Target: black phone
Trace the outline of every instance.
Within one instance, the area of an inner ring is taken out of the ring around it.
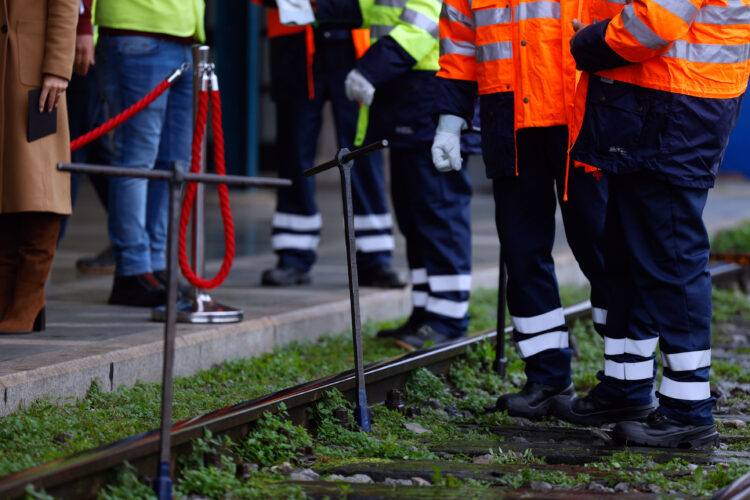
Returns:
[[[57,127],[57,107],[50,111],[44,110],[40,113],[39,108],[39,101],[42,89],[29,90],[28,115],[27,140],[30,142],[44,137],[56,133]]]

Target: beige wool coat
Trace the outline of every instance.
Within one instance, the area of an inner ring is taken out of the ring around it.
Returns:
[[[70,185],[69,174],[56,171],[56,163],[70,161],[68,120],[65,98],[61,97],[58,108],[57,133],[29,143],[27,139],[28,111],[28,91],[41,87],[43,74],[50,74],[70,80],[75,52],[75,40],[80,0],[0,0],[0,213],[26,212],[30,211],[69,214],[71,210]]]

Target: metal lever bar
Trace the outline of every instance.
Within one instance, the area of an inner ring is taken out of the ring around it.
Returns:
[[[497,325],[496,348],[496,353],[493,368],[496,373],[500,375],[502,379],[505,379],[507,367],[507,359],[505,356],[505,331],[506,309],[507,269],[504,262],[502,248],[500,249],[499,268],[498,298],[497,311]]]
[[[108,166],[77,163],[58,163],[58,170],[63,171],[105,175],[109,176],[143,178],[159,180],[171,180],[176,176],[172,171]],[[185,172],[180,175],[181,182],[200,182],[214,184],[223,184],[241,186],[249,186],[274,188],[291,186],[291,180],[287,179],[222,175],[204,173],[200,174]]]
[[[363,356],[363,343],[362,339],[358,276],[356,257],[356,247],[351,179],[351,173],[354,159],[385,147],[389,144],[385,139],[350,152],[347,148],[339,150],[335,159],[302,172],[305,176],[309,177],[335,167],[339,167],[342,190],[342,196],[349,285],[356,386],[357,392],[357,403],[355,409],[355,420],[362,430],[368,433],[371,429],[370,413],[367,403]]]
[[[388,146],[388,140],[381,140],[351,151],[351,152],[345,149],[341,149],[340,153],[345,152],[339,159],[339,157],[319,165],[306,170],[302,173],[305,177],[309,177],[354,160],[361,156],[368,154]]]

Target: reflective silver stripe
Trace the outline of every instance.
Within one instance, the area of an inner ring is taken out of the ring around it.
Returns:
[[[428,298],[428,293],[424,291],[412,291],[412,303],[414,307],[420,307],[424,308],[426,306]]]
[[[496,60],[508,59],[512,59],[512,45],[510,41],[505,42],[499,42],[477,46],[477,62],[484,62]]]
[[[476,48],[473,43],[465,41],[456,42],[448,38],[444,38],[440,40],[440,55],[453,54],[463,55],[472,57],[476,56]]]
[[[431,19],[426,15],[411,9],[405,8],[400,15],[400,19],[405,22],[424,30],[437,39],[439,38],[439,27],[438,23]]]
[[[322,219],[321,214],[310,215],[310,216],[276,212],[274,215],[272,222],[272,227],[297,231],[313,231],[320,230],[322,226]]]
[[[687,61],[699,63],[722,63],[729,64],[746,62],[750,57],[750,44],[736,45],[724,45],[698,44],[692,43],[682,40],[677,40],[669,50],[662,57],[671,57],[683,59]]]
[[[546,350],[568,348],[568,332],[564,331],[554,331],[532,337],[526,340],[518,341],[516,345],[520,355],[524,359],[532,356]]]
[[[411,277],[412,285],[426,284],[428,281],[427,275],[426,268],[420,268],[416,269],[411,269]]]
[[[385,234],[379,234],[381,235],[357,236],[356,239],[356,250],[365,253],[367,253],[386,251],[392,251],[395,247],[393,235]]]
[[[378,39],[388,35],[393,29],[393,25],[370,25],[371,38]]]
[[[470,17],[465,15],[454,7],[444,2],[441,11],[441,18],[451,22],[458,22],[468,28],[473,29],[474,27],[474,20]]]
[[[492,8],[488,9],[478,10],[473,12],[474,20],[477,26],[480,27],[498,24],[506,24],[512,22],[511,13],[510,8]]]
[[[652,356],[658,342],[658,337],[642,340],[637,340],[626,338],[612,338],[604,336],[604,355],[611,355],[631,354],[646,357]]]
[[[711,395],[709,382],[682,382],[676,381],[665,376],[663,376],[659,389],[659,393],[670,398],[682,400],[697,401],[708,399]]]
[[[462,302],[458,302],[429,296],[427,301],[426,310],[432,313],[442,316],[457,319],[463,318],[467,313],[469,305],[468,301]]]
[[[443,292],[466,291],[471,291],[471,274],[467,275],[449,275],[429,276],[428,280],[431,293],[432,292]]]
[[[640,43],[651,50],[659,50],[667,46],[669,42],[663,39],[656,34],[637,17],[632,4],[627,4],[621,12],[621,15],[625,29]]]
[[[521,3],[514,8],[515,20],[525,20],[543,18],[547,18],[560,19],[560,2],[541,0],[535,2]]]
[[[355,231],[378,230],[390,230],[393,226],[391,214],[388,213],[384,214],[353,215]]]
[[[663,366],[675,372],[682,371],[693,371],[699,368],[707,367],[711,365],[711,349],[706,350],[668,354],[662,352]]]
[[[694,22],[698,23],[720,25],[731,25],[750,24],[750,9],[746,7],[724,7],[708,5],[701,8],[697,14]]]
[[[317,248],[320,238],[317,236],[301,234],[281,233],[272,236],[272,248],[275,250],[288,249],[309,250],[313,250]]]
[[[608,313],[607,309],[592,307],[592,318],[594,323],[601,325],[606,325],[606,322]]]
[[[375,0],[375,6],[392,7],[401,8],[405,7],[409,0]]]
[[[652,0],[653,2],[677,16],[689,25],[693,20],[693,18],[698,10],[698,8],[689,1],[691,0]]]
[[[653,378],[654,361],[650,360],[641,362],[621,363],[610,360],[605,360],[605,364],[604,375],[621,380],[640,380],[649,379]]]
[[[514,327],[518,332],[525,334],[532,334],[540,332],[564,325],[565,323],[564,313],[562,308],[558,308],[539,315],[528,317],[510,316]]]

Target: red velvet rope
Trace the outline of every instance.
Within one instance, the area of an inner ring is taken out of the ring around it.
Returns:
[[[72,141],[70,145],[70,150],[74,151],[86,145],[102,136],[123,123],[145,108],[164,93],[172,84],[168,79],[165,79],[155,88],[140,100],[127,109],[98,127]]]
[[[209,280],[203,279],[196,275],[188,263],[186,245],[186,232],[195,199],[197,183],[188,183],[183,203],[179,231],[179,264],[185,278],[194,286],[203,290],[214,289],[223,283],[230,271],[235,253],[234,229],[227,186],[223,184],[217,185],[224,228],[224,239],[225,247],[224,258],[221,268],[215,277]],[[218,89],[210,92],[212,114],[211,119],[211,126],[214,136],[214,161],[216,174],[225,175],[224,141],[221,114],[221,101]],[[195,130],[192,143],[192,151],[191,172],[199,174],[202,151],[202,143],[207,121],[209,91],[201,91],[199,95],[198,108]]]

